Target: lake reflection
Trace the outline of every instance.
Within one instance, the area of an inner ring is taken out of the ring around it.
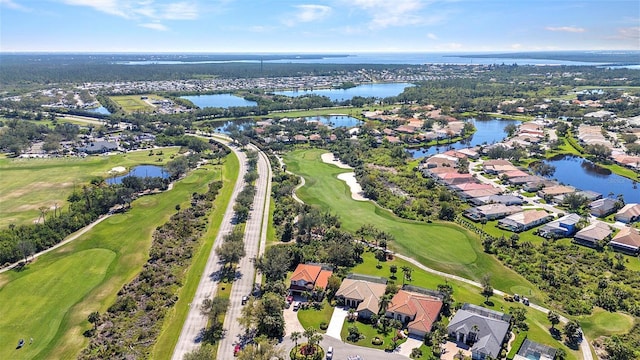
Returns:
[[[640,191],[637,187],[637,182],[613,173],[609,170],[601,167],[588,160],[574,156],[564,155],[544,162],[556,167],[556,172],[550,177],[556,179],[563,184],[570,185],[581,190],[591,190],[602,194],[606,197],[610,192],[615,195],[622,194],[626,203],[640,203]]]

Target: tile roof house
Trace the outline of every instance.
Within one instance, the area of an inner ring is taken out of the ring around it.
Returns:
[[[569,186],[559,185],[555,185],[557,186],[552,186],[543,188],[543,189],[538,191],[537,195],[542,198],[551,198],[558,195],[562,195],[570,193],[574,193],[576,191],[575,188]]]
[[[579,215],[571,213],[562,217],[550,222],[538,230],[540,235],[546,238],[559,238],[566,237],[570,236],[574,234],[576,230],[576,226],[581,219]]]
[[[484,359],[489,356],[494,359],[499,357],[502,345],[509,338],[510,320],[510,316],[499,312],[487,309],[475,305],[465,304],[459,309],[449,323],[447,329],[450,337],[454,338],[456,342],[471,345],[472,359]]]
[[[406,324],[409,334],[418,337],[422,339],[426,333],[430,332],[433,325],[438,319],[443,303],[441,298],[417,292],[403,290],[399,290],[392,299],[388,307],[385,316],[398,320]]]
[[[605,217],[611,214],[616,211],[616,207],[618,202],[616,199],[608,198],[603,198],[594,201],[589,204],[590,214],[597,217]]]
[[[343,302],[348,307],[357,309],[358,317],[369,319],[371,315],[378,314],[379,310],[379,302],[381,297],[385,294],[386,286],[386,279],[358,275],[354,276],[349,275],[353,278],[348,277],[344,279],[340,287],[334,296]]]
[[[519,206],[510,206],[499,203],[493,203],[489,204],[470,208],[464,211],[463,215],[475,221],[483,219],[492,220],[502,218],[522,211],[522,208]]]
[[[316,288],[326,289],[329,277],[332,275],[332,271],[320,265],[314,264],[299,264],[293,272],[290,282],[290,292],[300,294],[306,291],[312,291]]]
[[[480,197],[470,200],[475,204],[482,205],[489,204],[493,204],[516,205],[522,205],[524,201],[521,197],[513,195],[493,195],[489,196]]]
[[[522,232],[551,220],[552,216],[543,210],[529,210],[511,215],[498,221],[498,226],[514,232]]]
[[[613,249],[630,255],[638,255],[640,252],[640,234],[638,230],[634,228],[629,227],[625,227],[609,242],[609,246]]]
[[[615,216],[615,220],[625,223],[630,223],[635,222],[640,220],[640,204],[627,204],[618,211]]]
[[[577,232],[574,237],[574,241],[579,244],[591,247],[596,247],[598,244],[598,242],[604,241],[609,238],[612,233],[612,231],[609,225],[603,222],[598,221],[590,225]]]

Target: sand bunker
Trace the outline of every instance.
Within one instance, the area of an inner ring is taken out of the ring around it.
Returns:
[[[348,165],[336,159],[333,153],[325,153],[321,155],[322,161],[325,163],[332,164],[340,168],[345,169],[350,169],[352,168]]]
[[[113,167],[112,169],[107,172],[111,173],[121,173],[126,172],[126,168],[122,166],[116,166],[118,167]]]
[[[348,173],[343,173],[338,175],[337,178],[341,180],[346,182],[349,187],[351,191],[352,199],[358,201],[367,201],[368,199],[363,196],[363,190],[361,186],[357,181],[355,177],[355,172],[350,172]]]

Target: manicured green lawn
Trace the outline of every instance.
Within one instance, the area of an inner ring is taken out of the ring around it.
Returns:
[[[507,291],[514,286],[524,286],[535,289],[533,285],[513,271],[506,268],[494,258],[484,253],[477,236],[453,223],[441,222],[428,223],[404,220],[383,209],[371,202],[352,201],[347,184],[336,178],[337,174],[349,171],[322,162],[319,156],[326,151],[319,149],[304,149],[287,153],[284,157],[288,170],[305,177],[306,185],[298,190],[297,194],[305,202],[331,212],[339,216],[344,229],[354,232],[362,225],[367,223],[374,224],[377,228],[393,234],[396,240],[388,244],[392,249],[410,256],[432,268],[477,280],[487,273],[493,274],[494,287]]]
[[[40,311],[19,307],[20,299],[0,300],[3,309],[9,308],[12,313],[11,317],[0,315],[0,335],[3,339],[39,333],[41,327],[46,327],[50,337],[44,335],[38,342],[34,342],[31,359],[65,359],[74,358],[89,341],[81,334],[92,326],[87,321],[88,314],[94,311],[105,312],[115,299],[119,289],[137,275],[147,259],[153,231],[175,213],[175,207],[178,203],[184,208],[188,206],[192,192],[204,192],[208,183],[220,176],[210,165],[192,172],[183,180],[175,184],[174,189],[155,195],[142,197],[134,201],[131,210],[122,214],[117,214],[102,222],[76,240],[56,250],[44,255],[21,272],[12,271],[0,274],[0,283],[3,287],[2,292],[15,287],[8,295],[19,291],[26,294],[35,290],[29,287],[30,280],[47,279],[50,287],[41,285],[42,291],[36,294],[43,304]],[[16,359],[15,345],[3,341],[0,350],[0,359]],[[31,324],[26,322],[21,334],[14,334],[12,330],[16,319],[26,319],[35,316],[39,320]],[[67,292],[71,294],[59,310],[55,305],[59,292],[63,286],[62,296]],[[53,304],[49,304],[50,298],[55,300]]]
[[[323,307],[319,310],[315,310],[312,306],[307,309],[302,309],[298,310],[297,315],[298,319],[303,327],[306,329],[312,327],[322,333],[327,331],[320,329],[320,323],[324,322],[328,325],[331,319],[333,312],[334,308],[328,304],[326,300],[322,302]]]
[[[617,312],[613,313],[600,308],[595,308],[591,315],[578,318],[579,321],[586,336],[590,339],[594,339],[600,336],[605,335],[620,334],[627,333],[634,326],[634,319],[629,315]]]
[[[0,289],[0,303],[4,304],[0,309],[0,336],[3,340],[0,346],[0,358],[6,359],[31,358],[41,356],[43,351],[56,335],[65,315],[75,303],[79,301],[93,288],[103,280],[109,266],[117,256],[113,251],[105,249],[89,249],[61,258],[36,272],[32,272],[9,283]],[[28,343],[21,349],[15,349],[19,339],[23,339]],[[28,344],[31,338],[35,339],[33,344]]]
[[[224,184],[214,203],[214,208],[210,215],[206,234],[204,235],[202,245],[199,250],[195,253],[193,262],[188,271],[182,288],[178,296],[178,300],[174,307],[170,309],[166,316],[162,331],[153,350],[153,359],[170,359],[188,313],[193,299],[221,224],[224,213],[230,200],[234,185],[237,180],[239,169],[239,161],[234,154],[230,153],[222,168]],[[225,292],[220,290],[219,294]]]
[[[392,341],[392,340],[396,335],[396,329],[389,327],[386,334],[381,333],[378,329],[374,328],[372,325],[363,323],[359,321],[351,322],[345,321],[341,330],[341,337],[346,343],[353,344],[360,346],[384,350]],[[358,342],[353,342],[346,340],[349,333],[348,328],[355,325],[363,336]],[[384,341],[381,345],[375,345],[372,343],[372,339],[377,336]],[[406,339],[398,340],[398,346],[407,340]]]
[[[18,225],[31,223],[38,218],[40,213],[38,209],[43,206],[50,208],[57,204],[59,208],[63,208],[67,203],[67,198],[72,192],[74,188],[80,188],[95,177],[107,178],[110,170],[114,167],[121,166],[129,169],[134,166],[143,164],[162,165],[169,161],[171,156],[177,154],[179,147],[169,147],[160,149],[154,149],[154,155],[162,149],[163,155],[157,155],[149,156],[149,151],[137,151],[110,156],[91,156],[84,158],[75,157],[71,158],[27,159],[6,158],[0,159],[0,207],[0,227],[5,227],[12,223]]]
[[[119,105],[125,113],[140,112],[146,112],[154,110],[154,106],[141,99],[141,97],[145,96],[152,100],[159,100],[165,98],[152,94],[139,94],[137,95],[128,95],[110,96],[110,99]]]

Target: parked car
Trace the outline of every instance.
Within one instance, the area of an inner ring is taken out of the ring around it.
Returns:
[[[529,306],[530,303],[528,298],[524,297],[522,299],[522,303],[527,306]]]
[[[505,301],[512,302],[514,301],[514,297],[507,295],[505,295],[504,298]]]
[[[331,360],[333,357],[333,347],[330,346],[327,350],[326,355],[326,360]]]
[[[288,295],[290,296],[287,296],[286,301],[290,304],[292,303],[294,299],[292,295]]]
[[[234,356],[237,356],[239,351],[241,350],[241,348],[240,344],[236,344],[234,348]]]
[[[518,294],[514,294],[513,297],[514,300],[518,302],[520,301],[520,296]]]
[[[245,296],[242,297],[242,299],[241,304],[244,305],[248,302],[249,298],[249,297],[245,295]]]
[[[293,310],[295,311],[299,310],[300,306],[301,305],[299,301],[295,301],[293,304]]]

